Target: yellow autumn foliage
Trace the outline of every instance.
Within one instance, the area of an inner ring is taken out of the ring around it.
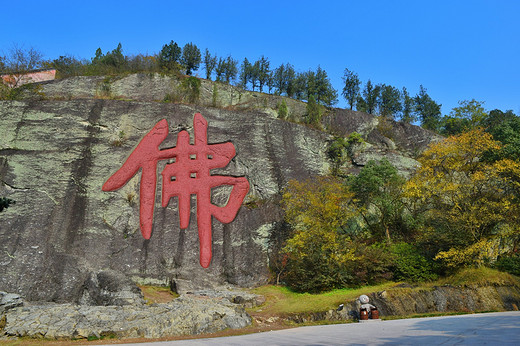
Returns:
[[[309,256],[319,255],[324,262],[346,263],[354,258],[353,251],[348,245],[350,239],[342,229],[350,219],[356,215],[353,202],[354,194],[338,179],[331,177],[317,177],[301,182],[293,180],[289,182],[288,187],[284,190],[282,202],[286,213],[286,220],[292,225],[293,235],[287,242],[286,251],[294,258],[304,259]]]
[[[452,248],[447,251],[441,251],[436,255],[435,259],[444,262],[445,267],[453,269],[468,266],[472,266],[479,267],[488,262],[496,251],[496,242],[487,239],[483,239],[465,248],[458,249]]]
[[[295,290],[317,292],[346,286],[354,282],[355,268],[363,256],[363,251],[359,251],[359,246],[352,241],[349,235],[349,222],[359,215],[354,202],[354,193],[340,180],[334,177],[316,177],[303,181],[290,181],[283,193],[282,204],[285,211],[285,219],[291,226],[291,234],[282,250],[288,260],[288,265],[284,275],[284,281]]]
[[[486,247],[493,238],[506,236],[497,231],[505,225],[514,232],[508,234],[518,239],[520,219],[519,197],[520,187],[520,162],[507,159],[491,162],[483,160],[487,151],[500,149],[500,143],[494,140],[491,135],[479,128],[456,136],[450,137],[431,146],[419,159],[421,166],[416,173],[405,185],[404,195],[410,203],[412,210],[423,213],[429,230],[430,241],[444,237],[444,246],[451,244],[448,250],[439,252],[437,258],[450,267],[465,263],[478,264],[482,262],[482,254],[486,252]]]
[[[298,229],[304,230],[318,228],[330,230],[335,230],[343,224],[349,218],[353,217],[355,213],[353,202],[354,196],[342,182],[336,178],[319,176],[302,182],[291,180],[284,191],[282,201],[286,214],[286,220]]]

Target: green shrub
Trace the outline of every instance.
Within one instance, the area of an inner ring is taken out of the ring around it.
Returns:
[[[362,137],[362,135],[357,132],[351,132],[347,138],[347,142],[349,146],[356,144],[364,143],[364,141]]]
[[[186,99],[189,103],[194,103],[199,99],[200,93],[201,82],[198,78],[191,76],[190,77],[184,78],[181,83],[181,89],[185,95]]]
[[[95,95],[99,98],[111,98],[112,90],[112,79],[110,76],[106,76],[102,81],[98,83],[97,88],[97,95]]]
[[[286,119],[288,115],[288,108],[286,103],[285,100],[281,100],[283,101],[278,105],[278,117],[281,119]]]
[[[304,118],[304,122],[315,127],[320,127],[321,114],[319,105],[316,101],[314,97],[314,96],[311,95],[308,100],[306,108],[306,114]]]
[[[305,292],[316,293],[349,286],[353,283],[353,278],[351,273],[347,267],[336,262],[325,260],[317,253],[312,253],[305,257],[288,262],[286,273],[282,280],[295,292]]]
[[[433,270],[433,263],[424,257],[418,250],[418,249],[409,243],[401,242],[402,243],[397,243],[390,246],[390,251],[394,257],[393,262],[394,279],[400,281],[406,281],[417,282],[436,279],[437,277]]]
[[[290,260],[284,277],[284,281],[290,288],[296,292],[306,292],[315,293],[348,287],[359,287],[365,285],[372,285],[381,283],[392,279],[392,255],[384,245],[377,244],[368,246],[364,244],[355,244],[347,241],[343,243],[345,247],[352,249],[352,256],[343,262],[330,260],[331,254],[324,255],[324,253],[310,252],[304,257],[294,260]]]
[[[0,100],[11,100],[34,99],[38,99],[40,100],[45,99],[45,94],[43,93],[41,85],[36,84],[32,83],[25,84],[18,87],[13,88],[9,87],[1,82],[0,83]]]
[[[217,107],[218,105],[218,89],[216,84],[213,85],[212,96],[212,105],[213,107]]]
[[[10,205],[15,203],[15,201],[11,199],[4,197],[0,197],[0,212],[4,210],[5,209],[7,209]]]
[[[362,244],[358,244],[356,251],[356,259],[352,264],[350,270],[355,280],[351,283],[350,287],[355,287],[363,285],[374,285],[392,279],[392,256],[385,244],[379,244],[377,243],[369,246]]]
[[[167,93],[164,97],[162,101],[162,102],[167,103],[177,103],[181,101],[181,97],[177,96],[179,95],[175,93]]]
[[[516,253],[511,255],[506,256],[502,256],[496,261],[495,266],[498,269],[505,272],[515,275],[520,276],[520,253]]]
[[[335,137],[333,141],[331,142],[327,151],[327,155],[332,162],[331,173],[332,175],[337,176],[341,173],[340,170],[343,164],[345,164],[348,158],[346,150],[348,146],[347,141],[342,137]]]

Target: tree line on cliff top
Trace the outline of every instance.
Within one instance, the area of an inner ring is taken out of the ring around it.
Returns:
[[[83,60],[70,56],[61,56],[56,59],[45,61],[42,54],[32,48],[25,50],[15,45],[5,56],[0,56],[0,73],[21,72],[39,68],[55,68],[58,72],[58,78],[81,75],[105,75],[136,72],[157,72],[191,76],[195,71],[204,70],[205,79],[236,85],[248,90],[280,95],[329,107],[338,103],[338,91],[334,89],[326,71],[319,66],[315,70],[297,71],[292,64],[286,63],[276,67],[271,66],[269,59],[263,55],[255,61],[245,58],[240,62],[232,57],[218,57],[206,49],[203,54],[196,44],[190,42],[181,47],[173,41],[164,45],[158,53],[153,55],[139,55],[125,56],[120,42],[114,50],[104,52],[99,47],[92,58]],[[423,127],[438,131],[442,126],[440,107],[428,94],[426,89],[421,85],[418,95],[410,96],[406,88],[399,89],[389,84],[374,84],[370,79],[363,85],[359,77],[355,72],[345,69],[343,77],[344,84],[341,93],[347,102],[351,110],[355,109],[369,114],[380,115],[409,123],[419,121]]]
[[[326,71],[319,66],[314,70],[298,71],[289,63],[282,64],[276,68],[271,66],[269,59],[263,55],[255,61],[244,58],[241,63],[232,57],[218,57],[205,48],[204,55],[196,45],[190,42],[181,47],[173,40],[163,46],[158,54],[125,56],[120,42],[115,49],[104,53],[99,47],[92,58],[80,60],[72,56],[64,56],[51,60],[43,60],[43,54],[33,48],[25,49],[19,46],[13,46],[5,56],[0,56],[0,74],[22,73],[41,68],[56,68],[58,78],[81,75],[106,75],[141,72],[155,72],[173,74],[182,77],[203,69],[205,78],[222,83],[232,84],[248,90],[268,93],[292,98],[310,103],[328,107],[335,105],[338,100],[338,91],[334,89]],[[441,105],[432,99],[424,86],[420,85],[418,94],[410,96],[406,87],[400,88],[387,84],[375,84],[370,79],[363,85],[357,73],[346,68],[342,77],[343,81],[342,95],[351,109],[409,123],[418,123],[423,127],[444,135],[456,134],[467,128],[469,123],[479,119],[469,120],[467,111],[456,108],[448,115],[441,116]],[[460,105],[467,108],[481,106],[480,102],[472,100]]]

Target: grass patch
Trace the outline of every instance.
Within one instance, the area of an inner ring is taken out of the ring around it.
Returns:
[[[328,292],[316,294],[294,292],[287,287],[270,285],[262,286],[251,290],[251,292],[257,294],[265,296],[267,302],[259,307],[248,309],[249,312],[253,314],[260,313],[266,316],[282,316],[295,313],[322,312],[337,308],[339,304],[356,299],[362,294],[387,290],[389,293],[403,291],[432,289],[436,286],[442,286],[446,285],[463,287],[472,286],[485,286],[516,285],[520,286],[520,279],[510,274],[498,271],[490,268],[483,267],[479,268],[467,268],[460,271],[454,275],[430,282],[423,283],[413,287],[400,288],[396,282],[390,282],[374,286],[369,286],[358,288],[349,288],[333,290]],[[424,316],[412,316],[415,317],[426,317]],[[436,316],[436,314],[431,314],[431,316]]]
[[[354,300],[362,294],[377,291],[382,291],[393,287],[396,284],[392,282],[370,287],[352,288],[339,289],[317,294],[303,293],[297,293],[284,286],[275,286],[271,285],[263,286],[251,290],[251,292],[257,294],[265,296],[266,302],[264,305],[251,309],[251,312],[261,312],[268,315],[284,315],[294,313],[299,313],[325,311],[337,308],[339,304],[343,303],[348,300]]]
[[[440,286],[444,285],[459,286],[465,287],[470,286],[483,286],[516,285],[520,285],[520,281],[519,278],[507,273],[499,271],[498,270],[485,267],[478,268],[466,268],[459,271],[453,275],[448,277],[442,278],[432,283],[432,285]]]
[[[140,285],[138,287],[140,288],[143,294],[145,300],[147,304],[166,303],[170,302],[179,296],[179,295],[171,291],[169,287]]]

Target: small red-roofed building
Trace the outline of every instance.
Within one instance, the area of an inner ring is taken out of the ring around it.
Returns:
[[[35,70],[24,73],[12,73],[4,74],[0,75],[2,82],[10,87],[18,87],[25,84],[41,82],[47,81],[54,80],[56,75],[56,69],[41,69],[39,70]]]

